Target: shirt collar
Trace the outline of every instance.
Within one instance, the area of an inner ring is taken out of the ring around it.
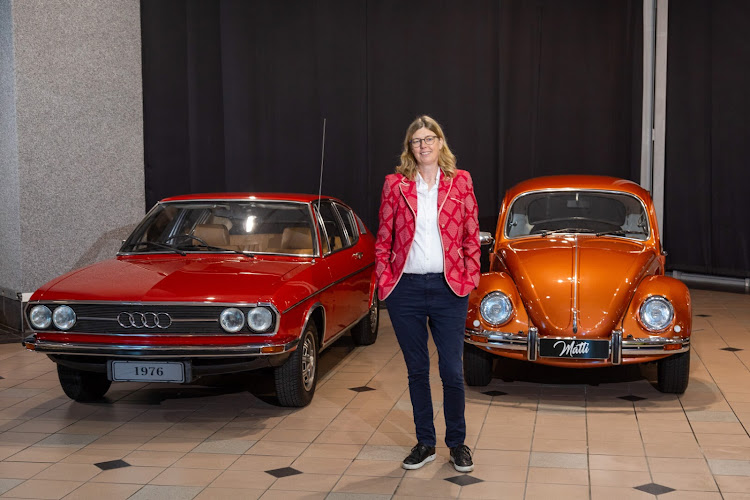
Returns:
[[[416,182],[417,188],[426,191],[428,190],[427,183],[422,177],[419,171],[417,171]],[[441,167],[437,169],[436,181],[434,187],[438,186],[440,181],[442,172],[441,171]]]

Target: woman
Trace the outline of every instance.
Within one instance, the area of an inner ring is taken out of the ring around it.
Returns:
[[[478,284],[480,272],[480,249],[476,199],[469,173],[456,168],[455,156],[451,153],[439,124],[428,116],[420,116],[407,129],[400,163],[395,173],[386,176],[382,193],[376,249],[379,298],[386,301],[389,314],[407,366],[411,401],[418,442],[401,465],[406,469],[417,469],[435,459],[436,436],[433,421],[433,409],[429,381],[428,324],[438,351],[446,427],[445,443],[450,449],[450,459],[458,472],[473,471],[471,452],[464,443],[466,431],[464,412],[465,403],[462,361],[464,331],[469,294]]]

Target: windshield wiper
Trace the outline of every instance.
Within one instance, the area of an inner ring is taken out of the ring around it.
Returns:
[[[607,235],[621,236],[629,234],[634,235],[647,235],[647,233],[642,231],[634,231],[636,232],[621,230],[614,230],[610,231],[606,231],[598,232],[594,235],[598,237],[602,236]]]
[[[200,248],[204,249],[209,250],[219,251],[223,253],[229,252],[244,256],[250,258],[255,258],[255,254],[246,252],[239,250],[234,250],[216,246],[211,245],[204,243],[197,243],[199,244],[181,245],[180,247],[181,249],[190,248]]]
[[[158,242],[150,241],[142,241],[129,244],[126,248],[132,251],[139,247],[144,246],[154,247],[166,249],[184,256],[187,254],[183,251],[171,245],[166,244]]]
[[[593,231],[589,229],[581,228],[563,228],[560,229],[545,231],[541,233],[541,237],[545,237],[551,234],[560,233],[592,233]]]

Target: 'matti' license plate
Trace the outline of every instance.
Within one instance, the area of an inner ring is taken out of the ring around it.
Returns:
[[[174,382],[181,383],[185,382],[185,364],[182,362],[159,362],[113,360],[109,362],[108,372],[112,381],[166,382]]]
[[[544,338],[539,340],[539,356],[544,357],[567,358],[598,359],[609,359],[609,340],[589,340],[567,339],[548,339]]]

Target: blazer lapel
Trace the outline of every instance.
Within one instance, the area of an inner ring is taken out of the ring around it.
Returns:
[[[407,204],[411,209],[416,220],[417,210],[417,199],[416,182],[412,181],[408,181],[406,178],[402,178],[401,182],[399,184],[399,189],[401,193],[404,197]]]
[[[446,176],[441,176],[441,180],[438,187],[438,214],[442,209],[444,204],[452,187],[453,182],[453,178],[448,179]]]

